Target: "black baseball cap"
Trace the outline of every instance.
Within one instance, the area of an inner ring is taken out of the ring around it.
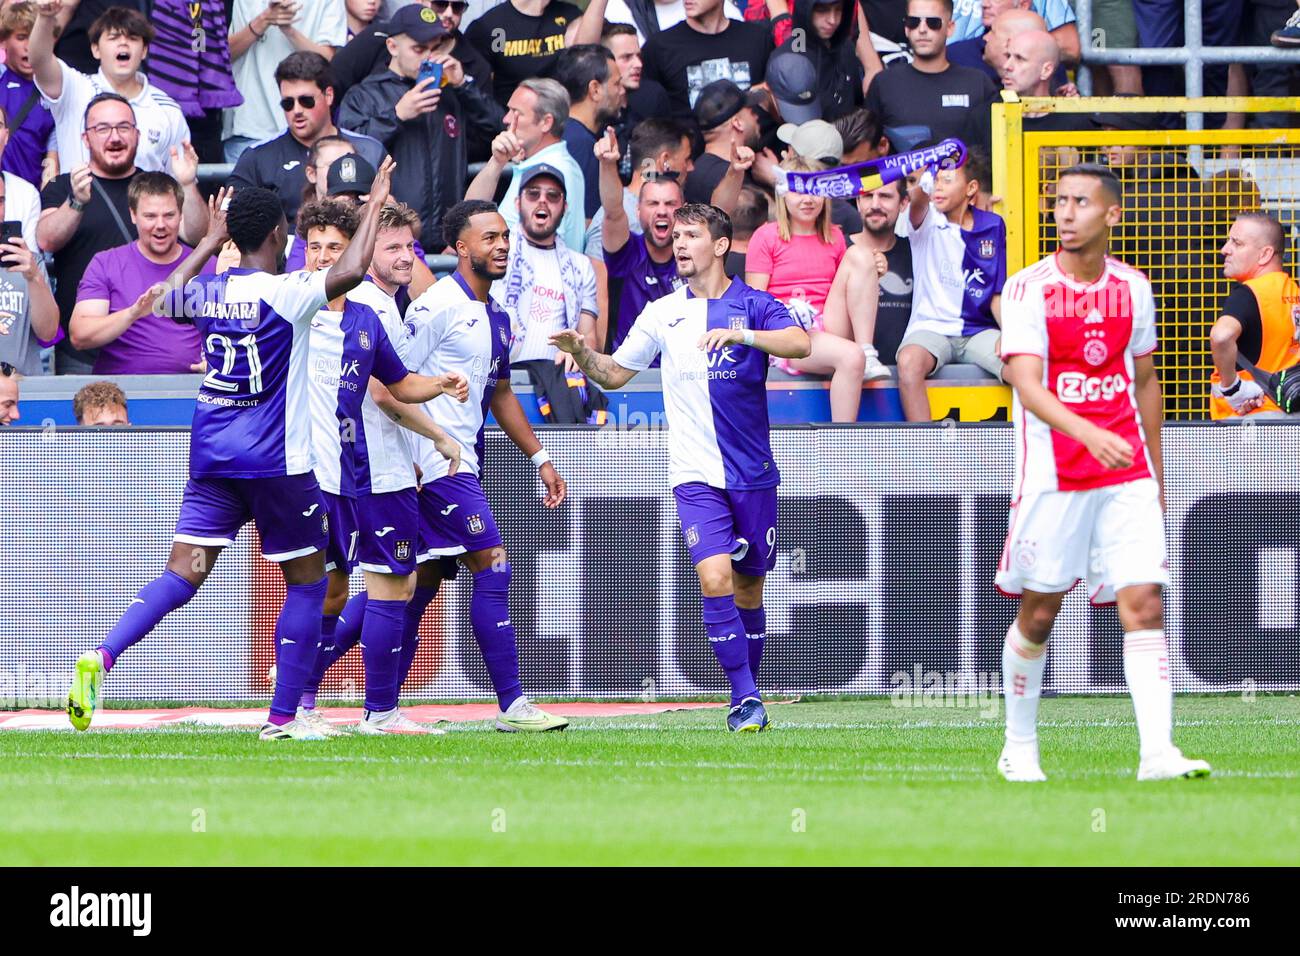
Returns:
[[[350,194],[366,195],[371,191],[376,173],[375,168],[359,154],[346,154],[335,159],[327,169],[327,196]]]
[[[520,190],[526,187],[535,179],[544,175],[555,179],[567,196],[567,188],[564,177],[558,168],[545,163],[527,167],[522,173],[520,180]]]
[[[713,130],[730,120],[744,108],[754,106],[763,99],[760,91],[743,92],[736,83],[728,79],[719,79],[703,87],[697,96],[693,110],[695,118],[702,131]]]
[[[799,125],[814,119],[821,119],[821,108],[817,93],[817,69],[809,58],[793,51],[784,51],[773,54],[767,64],[765,79],[768,87],[777,103],[783,121]]]
[[[401,7],[387,23],[386,29],[389,36],[396,36],[400,34],[406,34],[419,43],[425,43],[446,35],[447,31],[433,10],[417,3]]]

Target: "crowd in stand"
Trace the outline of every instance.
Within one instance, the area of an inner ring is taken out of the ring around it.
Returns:
[[[736,233],[728,266],[734,276],[781,299],[812,333],[812,355],[779,363],[784,372],[828,377],[833,420],[857,420],[864,382],[896,376],[908,419],[930,419],[925,380],[948,362],[975,364],[997,377],[999,294],[1006,275],[1006,231],[992,195],[990,106],[1004,89],[1023,96],[1078,95],[1070,74],[1081,56],[1075,13],[1069,0],[592,0],[431,0],[403,5],[377,0],[27,0],[0,4],[0,141],[5,231],[0,238],[0,290],[14,308],[0,314],[0,363],[22,375],[188,373],[203,369],[195,330],[154,313],[159,286],[207,229],[207,209],[198,184],[199,163],[233,163],[229,184],[274,189],[292,231],[301,206],[312,199],[361,204],[385,154],[397,161],[391,193],[419,218],[412,297],[434,281],[422,257],[443,252],[441,217],[462,198],[496,200],[512,231],[509,273],[493,291],[513,320],[512,362],[527,371],[551,420],[603,423],[605,400],[546,340],[551,332],[576,327],[593,348],[616,349],[645,305],[679,285],[671,248],[672,212],[685,202],[710,202],[729,213]],[[825,170],[949,139],[966,142],[970,157],[960,169],[909,177],[846,201],[777,190],[787,173]],[[1205,44],[1300,45],[1296,0],[1229,0],[1205,4]],[[1107,47],[1181,45],[1182,0],[1095,0],[1093,23]],[[1093,70],[1095,93],[1171,94],[1182,71],[1113,66]],[[1206,93],[1286,93],[1286,69],[1207,68]],[[1045,113],[1025,116],[1026,130],[1124,129],[1149,122],[1133,116]],[[97,394],[91,406],[125,422],[125,400]],[[305,237],[294,235],[285,251],[287,269],[302,268]],[[1289,116],[1263,115],[1257,121],[1286,126]],[[1106,160],[1137,167],[1130,152]]]

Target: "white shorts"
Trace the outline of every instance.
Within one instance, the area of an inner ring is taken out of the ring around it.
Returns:
[[[998,589],[1014,597],[1026,590],[1042,593],[1068,592],[1081,578],[1087,581],[1090,601],[1096,605],[1114,603],[1116,590],[1139,584],[1169,585],[1163,518],[1156,481],[1148,478],[1095,489],[1027,494],[1011,507],[1008,534],[996,578]]]

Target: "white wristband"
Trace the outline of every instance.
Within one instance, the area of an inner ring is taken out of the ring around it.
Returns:
[[[755,342],[755,331],[751,329],[744,329],[742,336],[742,343],[747,346],[753,346]]]
[[[542,448],[538,452],[531,456],[531,460],[535,467],[539,468],[550,461],[549,455],[546,449]]]

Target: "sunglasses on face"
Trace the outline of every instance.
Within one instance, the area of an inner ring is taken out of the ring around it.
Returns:
[[[524,189],[524,195],[531,201],[538,201],[544,197],[548,202],[557,203],[564,199],[564,194],[558,189],[549,189],[531,188]]]
[[[296,99],[297,104],[303,108],[309,110],[314,108],[316,104],[316,97],[313,95],[298,95]],[[283,111],[287,112],[293,109],[295,102],[295,97],[285,97],[280,100],[280,106]]]
[[[444,12],[448,9],[458,15],[463,14],[468,7],[468,3],[463,0],[433,0],[430,7],[437,12]]]
[[[922,22],[932,31],[938,32],[944,27],[944,18],[937,16],[928,16],[924,17],[914,16],[906,16],[904,19],[904,25],[907,30],[918,30]]]
[[[14,366],[6,362],[0,362],[0,374],[7,377],[12,375],[15,370]]]

